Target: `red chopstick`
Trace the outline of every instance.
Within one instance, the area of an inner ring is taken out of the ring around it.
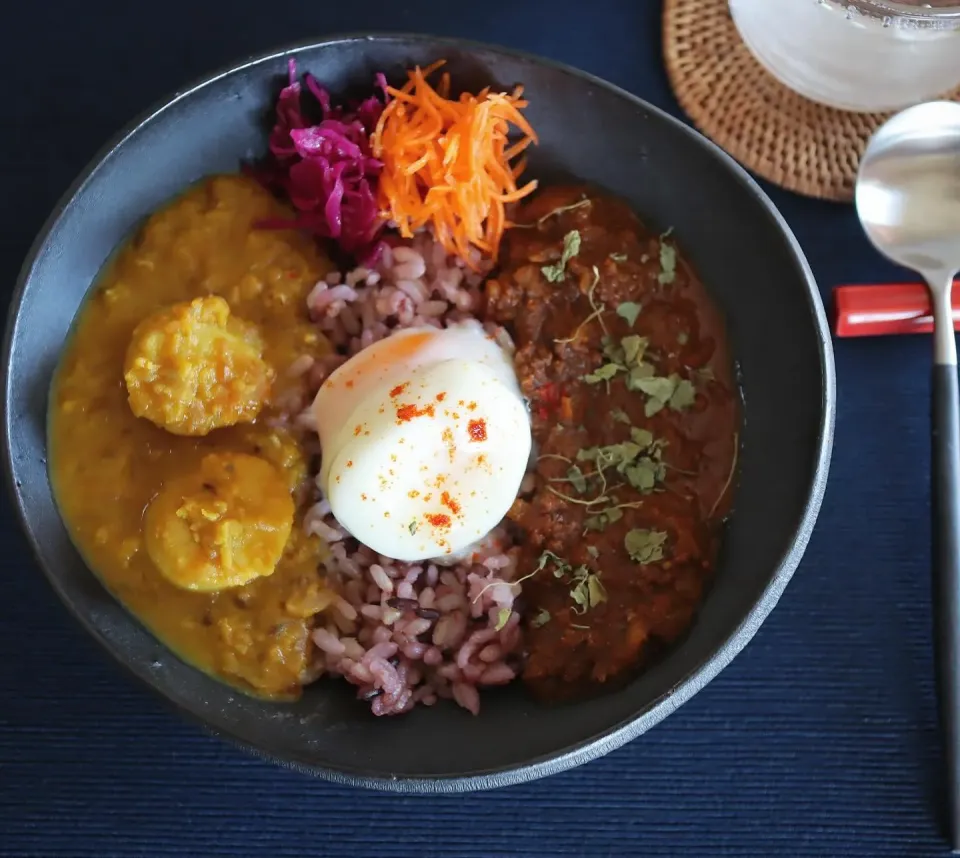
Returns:
[[[886,335],[930,333],[933,329],[932,309],[927,288],[923,283],[911,284],[869,285],[843,285],[834,288],[834,334],[839,337],[882,336]],[[960,279],[955,284],[952,295],[954,329],[960,332]]]

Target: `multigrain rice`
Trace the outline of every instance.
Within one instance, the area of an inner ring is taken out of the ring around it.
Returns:
[[[470,313],[479,307],[482,275],[469,270],[461,261],[448,257],[443,248],[426,233],[420,233],[408,245],[384,246],[375,269],[358,268],[344,275],[335,271],[314,287],[307,299],[309,312],[336,350],[344,359],[397,330],[424,325],[442,327],[452,322],[473,318]]]
[[[468,560],[442,566],[436,563],[402,563],[379,555],[350,537],[331,515],[329,503],[321,497],[305,514],[303,526],[329,543],[328,572],[339,597],[319,618],[313,635],[317,656],[311,673],[341,676],[358,687],[358,698],[369,702],[374,715],[394,715],[447,697],[476,715],[480,709],[479,688],[507,684],[516,677],[522,641],[519,614],[514,610],[517,549],[506,526],[498,529],[477,546]],[[357,352],[398,330],[427,325],[439,328],[471,318],[480,306],[482,276],[448,255],[426,232],[407,243],[384,247],[375,267],[333,273],[314,287],[307,300],[309,314],[330,341],[336,352],[318,361],[297,360],[290,368],[290,374],[308,375],[314,393],[328,374]],[[295,420],[301,429],[316,430],[308,407]],[[488,326],[504,346],[511,347],[505,331]]]

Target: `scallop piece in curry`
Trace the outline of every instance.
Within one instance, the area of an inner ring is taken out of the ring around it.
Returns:
[[[282,423],[291,405],[310,396],[309,380],[288,371],[300,356],[323,357],[330,347],[307,316],[306,295],[332,267],[311,239],[296,232],[256,229],[261,220],[290,217],[290,211],[254,181],[239,175],[205,179],[149,218],[141,230],[110,262],[79,314],[54,380],[49,423],[51,476],[63,516],[76,546],[107,587],[159,638],[189,662],[255,694],[285,699],[299,695],[302,684],[315,678],[309,637],[315,618],[334,598],[320,572],[327,547],[301,526],[309,490],[308,454]],[[175,373],[164,391],[165,371]]]
[[[162,574],[175,585],[189,590],[216,591],[245,584],[256,578],[273,574],[290,534],[294,516],[294,504],[289,490],[275,468],[259,457],[235,453],[211,453],[202,460],[200,468],[168,482],[148,507],[145,516],[145,545],[148,554]]]
[[[126,356],[124,377],[131,409],[136,416],[146,418],[158,426],[178,435],[205,435],[215,429],[253,420],[266,402],[273,371],[262,358],[263,346],[257,328],[232,316],[227,302],[219,296],[206,296],[164,308],[150,315],[135,328]]]

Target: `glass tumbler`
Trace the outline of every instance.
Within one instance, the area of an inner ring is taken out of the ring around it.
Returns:
[[[859,112],[891,111],[939,97],[960,85],[960,0],[752,0],[730,0],[730,12],[745,44],[766,69],[789,88],[806,97],[832,107]]]

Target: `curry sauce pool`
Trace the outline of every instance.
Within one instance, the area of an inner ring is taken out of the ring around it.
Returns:
[[[237,176],[207,179],[152,216],[136,237],[116,255],[93,289],[79,315],[54,380],[49,418],[50,472],[57,500],[75,544],[103,583],[162,640],[188,661],[260,695],[294,697],[309,674],[309,619],[331,600],[319,571],[325,546],[318,537],[305,535],[301,525],[309,481],[308,462],[300,444],[279,422],[287,401],[300,403],[308,382],[304,376],[293,377],[286,371],[302,355],[320,357],[329,350],[325,340],[308,318],[305,296],[331,267],[314,242],[296,233],[252,229],[255,221],[287,215],[287,209],[250,179]],[[131,413],[123,375],[125,356],[136,326],[162,306],[212,295],[224,297],[234,313],[260,329],[264,356],[277,375],[269,400],[257,420],[196,437],[176,436]],[[167,484],[199,470],[204,457],[214,453],[247,454],[263,458],[273,465],[298,503],[296,521],[275,572],[243,586],[211,593],[191,592],[171,584],[149,558],[144,539],[144,511]]]

